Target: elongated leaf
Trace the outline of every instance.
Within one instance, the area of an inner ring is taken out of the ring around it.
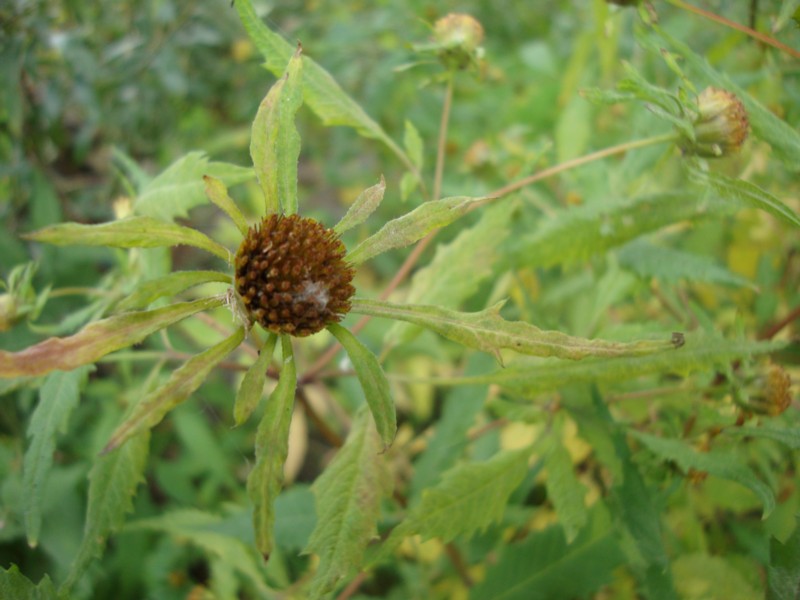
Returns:
[[[432,231],[450,224],[468,212],[471,208],[479,203],[489,201],[485,198],[453,197],[424,203],[414,210],[398,218],[388,222],[377,232],[362,242],[348,254],[347,260],[356,265],[388,250],[409,245],[417,241]]]
[[[159,278],[141,283],[137,287],[136,291],[121,301],[116,307],[117,312],[141,309],[146,307],[160,298],[176,295],[194,286],[211,282],[231,283],[231,276],[217,271],[178,271]]]
[[[557,434],[553,440],[552,446],[545,458],[545,466],[547,470],[546,485],[548,497],[552,502],[563,528],[568,543],[572,542],[588,521],[588,511],[584,501],[587,490],[584,485],[579,482],[575,474],[571,457],[560,438],[564,426],[560,426],[556,428]]]
[[[275,213],[281,210],[287,214],[297,213],[297,164],[300,151],[300,138],[294,123],[294,117],[302,102],[302,61],[299,47],[290,61],[285,74],[269,91],[260,105],[252,127],[250,152],[257,177],[264,194],[267,214]]]
[[[591,356],[633,356],[644,355],[676,348],[684,343],[681,335],[670,340],[644,341],[625,343],[577,338],[555,331],[544,331],[524,322],[504,320],[500,315],[501,302],[477,313],[464,313],[433,306],[417,305],[398,305],[382,301],[357,299],[352,301],[352,311],[361,314],[400,320],[420,325],[465,346],[487,352],[498,357],[500,349],[510,349],[520,353],[545,357],[549,356],[576,360]]]
[[[777,198],[761,188],[749,182],[730,178],[722,174],[706,171],[696,168],[690,168],[690,174],[693,180],[709,185],[723,197],[741,201],[749,205],[767,212],[787,223],[796,227],[800,227],[800,217],[792,210]]]
[[[247,234],[249,228],[246,219],[239,208],[228,194],[227,188],[222,181],[209,175],[204,175],[203,180],[205,184],[205,192],[207,197],[219,208],[228,215],[243,235]]]
[[[767,578],[768,590],[766,596],[767,600],[796,600],[800,591],[800,518],[795,518],[795,526],[794,531],[787,541],[783,544],[773,537],[770,543],[770,563],[767,569]]]
[[[158,309],[115,316],[90,324],[74,335],[64,338],[51,338],[18,352],[0,351],[0,377],[13,377],[43,375],[56,370],[69,371],[83,365],[89,364],[114,351],[138,343],[150,334],[196,313],[221,306],[224,300],[218,296],[184,303],[179,303]]]
[[[495,263],[501,255],[501,248],[497,241],[508,236],[508,225],[514,210],[509,204],[503,203],[488,208],[475,226],[461,232],[450,244],[438,246],[433,260],[429,265],[415,273],[405,301],[409,303],[423,303],[457,309],[461,303],[476,293],[481,283],[493,275]],[[398,343],[408,342],[420,331],[420,327],[402,323],[395,323],[387,334],[387,341]]]
[[[437,485],[422,492],[422,497],[419,503],[411,509],[405,519],[394,529],[382,548],[378,561],[392,552],[405,537],[418,534],[425,540],[437,537],[444,542],[452,541],[456,536],[462,535],[468,537],[502,518],[509,497],[523,479],[527,471],[532,448],[524,448],[519,450],[503,451],[485,462],[459,465],[445,473]]]
[[[277,387],[270,396],[266,409],[258,428],[255,444],[256,464],[248,476],[247,485],[248,494],[254,506],[254,513],[253,517],[257,548],[267,560],[270,555],[274,545],[273,532],[275,517],[275,501],[280,493],[283,482],[283,471],[288,452],[289,430],[291,422],[297,381],[295,365],[290,338],[281,335],[283,364]]]
[[[763,504],[763,518],[767,517],[775,507],[775,497],[773,492],[769,487],[756,477],[752,471],[737,457],[730,452],[698,452],[680,440],[666,439],[635,431],[630,431],[632,435],[658,456],[675,463],[684,471],[691,469],[707,472],[712,475],[737,482],[753,491]]]
[[[134,212],[139,215],[170,221],[177,217],[186,217],[190,209],[207,201],[204,189],[203,175],[208,175],[220,180],[228,187],[251,179],[254,174],[251,169],[227,163],[209,162],[207,156],[201,152],[191,152],[170,165],[166,170],[143,187],[134,204]]]
[[[702,75],[709,83],[732,92],[744,103],[751,126],[755,135],[769,143],[786,164],[796,169],[800,167],[800,133],[773,113],[749,94],[741,87],[732,82],[729,77],[718,72],[709,64],[706,58],[697,54],[687,45],[674,38],[658,27],[659,33],[677,52],[681,54],[691,68]]]
[[[340,579],[360,566],[366,545],[377,535],[376,526],[382,498],[388,496],[392,489],[392,478],[381,452],[382,445],[367,410],[361,410],[354,419],[352,428],[346,442],[331,463],[313,484],[312,489],[316,497],[317,524],[305,551],[316,553],[319,557],[319,565],[311,583],[311,598],[320,598],[332,589]]]
[[[130,438],[140,432],[151,428],[161,421],[166,414],[188,398],[206,379],[210,371],[243,341],[245,333],[244,328],[239,328],[235,333],[211,348],[193,357],[172,373],[168,381],[139,402],[131,413],[112,435],[103,452],[106,453],[117,448]]]
[[[485,384],[495,384],[527,394],[539,393],[582,382],[619,382],[643,376],[657,374],[676,374],[684,376],[696,371],[712,368],[735,360],[776,351],[786,346],[786,342],[757,342],[745,340],[728,340],[693,334],[685,338],[686,344],[677,352],[667,352],[644,356],[606,359],[589,359],[581,362],[551,361],[542,364],[513,366],[487,375],[462,378],[459,383],[466,385]],[[442,383],[456,383],[449,381]]]
[[[89,368],[81,368],[73,371],[51,373],[46,379],[39,392],[39,402],[31,418],[27,433],[30,443],[25,454],[23,464],[23,488],[26,499],[25,508],[25,521],[28,543],[32,548],[37,546],[42,521],[41,506],[44,489],[52,464],[56,435],[59,429],[63,429],[70,415],[78,403],[80,396],[80,384]]]
[[[269,334],[266,342],[260,352],[257,360],[248,370],[239,387],[234,406],[234,416],[236,427],[245,422],[256,408],[262,396],[266,378],[266,372],[273,355],[277,339],[276,334]]]
[[[506,545],[502,548],[497,564],[490,567],[484,581],[471,590],[470,600],[570,600],[589,597],[599,588],[610,581],[613,570],[624,562],[624,557],[608,526],[590,536],[584,536],[568,545],[561,527],[554,526],[533,534],[525,542]]]
[[[150,431],[143,431],[117,452],[97,457],[89,476],[88,506],[83,540],[71,567],[67,578],[59,590],[60,594],[68,593],[84,574],[91,561],[102,554],[109,535],[116,531],[123,525],[125,515],[133,509],[132,501],[139,483],[143,481],[149,446]]]
[[[332,323],[327,328],[344,347],[350,358],[362,387],[375,423],[377,431],[384,446],[384,450],[392,444],[397,430],[395,407],[391,397],[388,381],[376,357],[355,336],[342,326]]]
[[[658,246],[641,241],[635,241],[618,250],[618,256],[621,266],[631,270],[642,277],[654,277],[665,282],[674,282],[682,280],[705,282],[757,289],[754,283],[722,266],[710,258],[666,247]]]
[[[34,584],[20,572],[18,567],[12,564],[8,571],[4,568],[0,567],[0,598],[12,600],[56,600],[57,595],[49,576],[45,575],[38,584]]]
[[[800,449],[800,428],[789,428],[761,425],[763,426],[747,426],[732,428],[725,428],[724,434],[736,437],[748,437],[769,439],[780,443],[794,449]]]
[[[303,97],[305,102],[325,124],[331,126],[340,125],[352,127],[363,136],[381,141],[395,153],[405,165],[412,166],[411,161],[403,151],[384,131],[379,124],[372,120],[354,100],[346,94],[328,72],[308,57],[304,57]],[[282,76],[287,64],[296,49],[278,34],[272,31],[258,18],[249,0],[239,0],[235,5],[241,20],[251,39],[266,60],[265,67],[278,77]]]
[[[367,189],[359,195],[342,218],[332,229],[339,235],[352,228],[364,222],[378,206],[383,198],[386,185],[382,175],[379,183]]]
[[[24,235],[26,239],[58,245],[106,246],[124,248],[140,247],[145,248],[187,245],[198,247],[218,256],[227,262],[231,261],[231,252],[199,231],[149,217],[131,217],[122,220],[94,225],[71,223],[58,224]]]

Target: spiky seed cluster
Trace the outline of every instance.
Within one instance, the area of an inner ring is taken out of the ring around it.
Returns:
[[[313,219],[273,214],[264,218],[260,224],[251,228],[237,251],[235,262],[235,277],[236,289],[253,320],[272,332],[302,337],[318,332],[330,323],[339,321],[350,311],[350,299],[356,290],[351,284],[355,272],[344,260],[346,249],[336,233]]]
[[[695,141],[685,144],[685,150],[698,155],[711,158],[725,156],[739,149],[749,134],[749,122],[745,107],[738,97],[729,91],[708,86],[699,96],[697,101],[699,112],[694,123]]]

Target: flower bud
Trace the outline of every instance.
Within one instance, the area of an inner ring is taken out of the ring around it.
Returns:
[[[695,141],[685,140],[683,150],[700,156],[713,158],[728,155],[738,150],[746,139],[749,132],[749,123],[744,105],[739,98],[732,93],[718,88],[708,87],[700,95],[697,100],[698,112],[693,124],[695,136]]]
[[[772,416],[778,416],[787,410],[791,403],[791,395],[790,393],[791,381],[789,374],[781,367],[776,365],[771,368],[763,384],[761,393],[751,396],[748,403],[748,408],[757,413]]]
[[[451,13],[440,19],[434,24],[434,40],[438,49],[440,58],[446,66],[461,69],[468,67],[481,57],[482,51],[481,44],[484,38],[484,31],[481,23],[471,16],[466,14]]]

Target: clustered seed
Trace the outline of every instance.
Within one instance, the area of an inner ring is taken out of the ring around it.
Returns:
[[[355,291],[352,282],[354,271],[345,260],[345,247],[335,232],[310,218],[274,214],[264,218],[259,225],[251,227],[237,252],[235,262],[235,279],[236,289],[252,319],[269,331],[302,337],[318,332],[330,323],[340,321],[350,310],[350,299]]]

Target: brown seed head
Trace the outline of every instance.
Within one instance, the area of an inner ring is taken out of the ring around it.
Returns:
[[[251,317],[269,331],[303,337],[318,332],[330,323],[340,321],[350,310],[350,299],[355,292],[352,282],[354,271],[345,260],[346,249],[334,231],[326,228],[315,220],[294,215],[288,216],[274,214],[264,218],[260,224],[252,227],[238,249],[235,260],[235,281],[236,289]]]
[[[697,101],[699,112],[694,123],[695,141],[686,144],[686,150],[697,155],[711,158],[725,156],[739,149],[749,134],[749,122],[744,105],[738,97],[729,91],[708,86],[699,96]]]
[[[760,393],[751,396],[749,400],[749,408],[757,413],[772,416],[778,416],[787,410],[791,403],[791,379],[788,373],[779,365],[773,365],[765,378],[759,380],[761,387]]]

